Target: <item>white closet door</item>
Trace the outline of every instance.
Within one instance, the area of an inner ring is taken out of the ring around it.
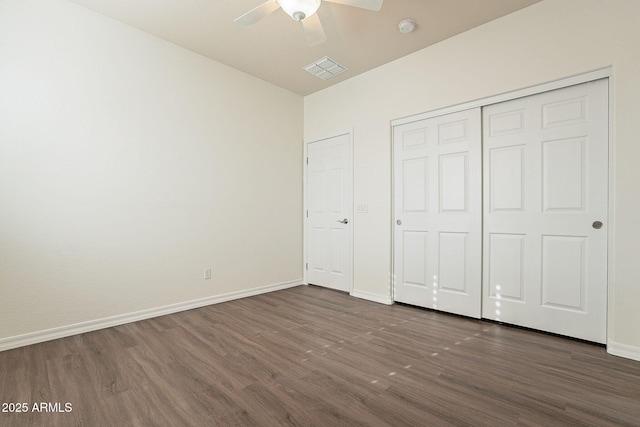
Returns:
[[[483,114],[484,178],[484,266],[483,317],[601,343],[606,342],[608,165],[608,80],[592,82],[485,107]]]
[[[351,138],[349,133],[308,144],[307,189],[308,210],[307,227],[307,282],[318,285],[349,292],[351,287],[352,253],[352,209],[353,204],[352,183]]]
[[[478,108],[396,126],[394,132],[394,300],[401,302],[479,318],[481,312],[481,110]]]

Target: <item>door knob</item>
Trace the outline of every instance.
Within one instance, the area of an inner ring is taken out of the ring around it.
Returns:
[[[592,227],[595,229],[600,229],[603,225],[604,224],[600,221],[595,221],[594,223],[593,221]]]
[[[348,224],[349,220],[348,222],[348,219],[344,218],[346,219],[341,220],[337,220],[338,223],[347,224]]]
[[[402,223],[403,222],[399,219],[396,221],[397,225],[401,225]]]

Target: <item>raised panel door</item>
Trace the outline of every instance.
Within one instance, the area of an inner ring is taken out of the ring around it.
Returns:
[[[481,305],[481,114],[478,108],[408,123],[394,127],[394,286],[394,300],[419,306],[480,318]]]

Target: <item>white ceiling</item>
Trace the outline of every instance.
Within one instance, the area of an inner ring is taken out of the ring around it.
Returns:
[[[261,4],[265,0],[70,0],[76,3],[146,32],[302,95],[307,95],[485,23],[533,4],[542,0],[385,0],[380,13],[327,2],[323,2],[318,12],[328,40],[317,46],[309,47],[301,25],[279,9],[252,26],[246,27],[233,23],[234,19]],[[322,80],[304,71],[303,67],[327,55],[349,70],[329,80]],[[416,30],[409,34],[400,34],[397,23],[406,18],[413,18],[417,24]]]

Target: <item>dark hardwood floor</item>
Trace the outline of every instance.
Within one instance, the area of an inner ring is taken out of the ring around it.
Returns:
[[[288,425],[347,426],[516,426],[640,426],[640,363],[609,355],[602,346],[401,305],[386,306],[353,298],[345,294],[312,286],[294,288],[21,348],[0,353],[0,401],[5,409],[16,403],[27,403],[27,413],[0,412],[0,426],[284,426]],[[32,410],[42,402],[47,404],[43,412]]]

